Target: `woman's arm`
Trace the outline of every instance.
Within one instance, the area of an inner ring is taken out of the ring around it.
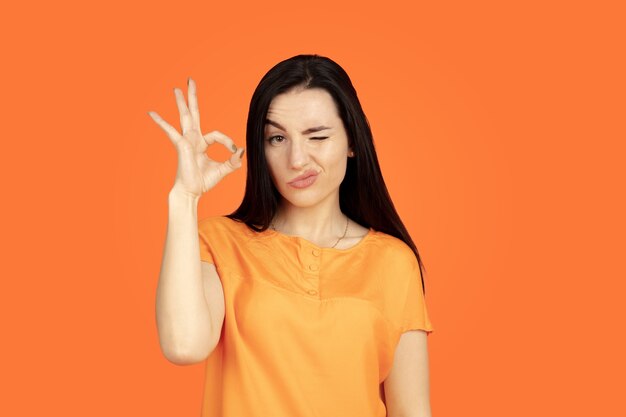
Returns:
[[[215,330],[217,323],[211,319],[211,311],[205,297],[199,246],[197,212],[198,197],[174,190],[169,193],[169,210],[166,240],[156,297],[156,318],[161,349],[168,360],[179,365],[192,364],[204,360],[213,349],[219,339],[219,332]]]
[[[183,365],[203,361],[211,352],[218,342],[224,315],[223,293],[220,281],[214,266],[200,260],[197,207],[201,195],[211,189],[226,176],[242,166],[243,148],[237,148],[232,139],[216,130],[203,136],[201,132],[195,80],[188,78],[188,106],[182,91],[178,87],[174,89],[181,122],[182,134],[153,111],[147,113],[167,134],[171,142],[175,145],[178,155],[178,165],[175,183],[169,194],[169,206],[167,234],[156,297],[156,318],[161,348],[167,359],[174,363]],[[231,157],[223,162],[212,160],[206,153],[207,147],[215,143],[221,144],[233,152]]]
[[[402,334],[397,346],[391,371],[384,382],[385,395],[388,417],[431,417],[429,385],[429,372],[427,342],[427,332],[420,330],[411,330]]]

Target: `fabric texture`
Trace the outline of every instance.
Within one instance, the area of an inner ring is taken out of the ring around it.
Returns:
[[[395,349],[402,333],[419,328],[429,334],[434,330],[428,316],[417,259],[411,249],[402,240],[370,228],[367,235],[349,249],[321,248],[301,237],[291,236],[269,229],[259,234],[242,223],[220,215],[201,219],[198,224],[201,260],[215,265],[223,287],[225,300],[225,317],[219,343],[207,359],[201,417],[321,417],[348,416],[371,417],[387,416],[382,385],[391,368]]]

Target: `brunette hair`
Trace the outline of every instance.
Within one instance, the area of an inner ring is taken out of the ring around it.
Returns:
[[[360,224],[393,236],[405,242],[415,254],[421,272],[426,270],[416,247],[395,208],[384,181],[377,157],[369,124],[349,76],[341,66],[329,58],[315,54],[301,54],[279,62],[264,75],[253,93],[249,108],[246,133],[247,175],[245,193],[240,206],[226,217],[243,222],[252,230],[261,232],[267,229],[278,208],[281,197],[271,178],[264,151],[264,136],[265,122],[269,105],[274,97],[295,88],[309,89],[320,88],[330,93],[337,107],[355,156],[348,158],[345,176],[339,190],[340,209],[351,219]],[[425,293],[424,279],[422,273],[422,287]]]

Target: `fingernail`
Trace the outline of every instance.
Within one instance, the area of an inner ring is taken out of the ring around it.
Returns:
[[[240,159],[244,158],[243,157],[243,155],[245,151],[245,149],[243,149],[242,153],[241,151]]]
[[[233,153],[237,151],[237,148],[235,144],[232,144],[231,147]]]

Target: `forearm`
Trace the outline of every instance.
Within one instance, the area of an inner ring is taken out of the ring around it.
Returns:
[[[210,312],[203,291],[198,235],[197,205],[199,199],[171,191],[168,197],[169,208],[167,232],[156,297],[156,317],[160,343],[164,354],[170,361],[183,364],[196,362],[202,359],[202,354],[210,349],[211,339],[211,325]]]

